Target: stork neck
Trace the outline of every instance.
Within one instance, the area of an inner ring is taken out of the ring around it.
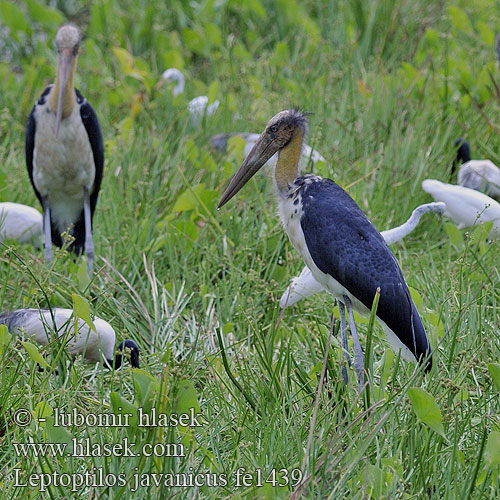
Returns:
[[[294,132],[292,138],[286,146],[279,151],[278,156],[278,160],[275,169],[275,178],[278,189],[281,194],[288,190],[288,186],[293,182],[298,175],[299,163],[301,155],[304,136],[304,130],[298,127]]]
[[[62,105],[62,119],[66,118],[71,114],[76,103],[76,97],[74,87],[74,77],[76,69],[77,57],[74,57],[72,63],[67,86],[64,90]],[[57,104],[59,88],[61,84],[60,79],[60,71],[59,62],[58,62],[56,75],[56,80],[50,95],[50,107],[53,113],[57,114]]]

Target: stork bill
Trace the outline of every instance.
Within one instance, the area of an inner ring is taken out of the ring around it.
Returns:
[[[272,118],[230,182],[219,203],[219,209],[235,196],[272,155],[279,153],[274,173],[274,182],[278,199],[281,220],[292,244],[302,256],[315,279],[337,299],[340,311],[342,342],[342,377],[346,381],[345,361],[349,360],[347,350],[347,326],[344,313],[346,308],[355,350],[355,368],[358,379],[358,391],[362,390],[364,383],[364,356],[359,341],[352,311],[353,308],[362,313],[369,313],[378,288],[380,288],[380,297],[376,314],[392,347],[405,359],[422,363],[428,371],[431,367],[431,348],[421,319],[395,257],[381,235],[350,196],[333,181],[313,175],[299,175],[299,163],[305,136],[307,132],[307,119],[304,113],[291,109],[280,112]]]

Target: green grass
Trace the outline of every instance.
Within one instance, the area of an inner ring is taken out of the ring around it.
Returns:
[[[86,35],[79,61],[77,84],[98,112],[106,144],[105,174],[95,219],[96,269],[90,283],[81,271],[83,264],[60,250],[48,269],[41,251],[9,242],[0,249],[0,310],[53,305],[71,308],[73,292],[87,298],[94,314],[112,323],[119,339],[132,338],[141,346],[141,372],[126,367],[112,373],[65,355],[55,363],[58,345],[42,350],[59,372],[40,371],[17,339],[0,348],[0,489],[2,498],[39,498],[38,486],[14,487],[13,470],[22,469],[21,479],[33,472],[81,473],[101,468],[104,474],[124,474],[126,486],[70,489],[54,485],[42,494],[44,498],[300,498],[492,499],[500,497],[498,440],[500,404],[493,363],[500,363],[498,243],[486,243],[480,231],[461,232],[459,239],[449,239],[444,220],[428,215],[416,231],[392,248],[411,288],[434,348],[434,369],[426,377],[413,365],[400,362],[386,346],[380,326],[373,328],[370,408],[357,394],[353,371],[347,388],[341,384],[339,332],[329,338],[333,299],[322,293],[280,314],[278,298],[303,264],[282,230],[267,177],[259,174],[224,210],[215,210],[226,181],[243,159],[238,145],[225,156],[211,150],[208,140],[211,134],[234,131],[260,132],[273,114],[294,104],[312,112],[308,140],[329,162],[314,167],[314,173],[332,178],[346,188],[380,230],[402,223],[417,205],[431,200],[419,185],[425,177],[448,181],[455,138],[467,137],[475,158],[487,157],[500,165],[498,71],[493,44],[499,6],[489,0],[432,2],[284,0],[239,2],[83,1],[49,3],[63,10],[49,11],[38,2],[0,2],[0,78],[0,199],[38,206],[24,166],[24,128],[31,105],[53,77],[55,62],[52,40],[63,19],[78,23]],[[17,428],[12,417],[18,408],[27,408],[41,417],[47,406],[84,415],[152,408],[169,413],[200,409],[205,424],[200,428],[68,427],[65,433],[45,422]],[[70,438],[118,444],[128,437],[139,445],[159,442],[184,444],[187,457],[18,457],[13,442],[68,442]],[[132,493],[134,474],[191,473],[227,474],[228,486],[176,488],[145,485]],[[250,473],[300,469],[305,480],[300,488],[264,486],[235,487],[232,477],[240,467]],[[423,388],[439,408],[445,436],[417,417],[406,391],[411,387]],[[194,128],[186,108],[190,99],[201,94],[222,101],[218,112]],[[186,76],[186,94],[174,98],[166,85],[158,86],[162,71],[171,65],[181,68]],[[369,319],[357,322],[365,346]]]

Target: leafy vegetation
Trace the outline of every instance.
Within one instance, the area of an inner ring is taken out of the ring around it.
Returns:
[[[326,293],[279,313],[278,297],[303,265],[281,229],[266,175],[256,177],[229,206],[218,212],[215,207],[225,182],[242,161],[243,143],[232,139],[227,155],[211,150],[209,136],[219,132],[260,131],[274,113],[296,104],[311,112],[308,142],[329,160],[314,167],[315,173],[334,179],[350,193],[380,230],[402,223],[414,207],[431,199],[419,187],[425,177],[449,181],[454,139],[466,136],[476,158],[487,157],[500,165],[498,141],[499,71],[493,46],[500,6],[490,0],[403,1],[291,0],[162,1],[4,0],[0,2],[0,199],[38,206],[24,167],[24,129],[30,108],[55,72],[54,35],[62,22],[75,21],[85,33],[76,82],[98,113],[106,143],[105,175],[95,219],[96,273],[89,280],[84,263],[60,249],[48,270],[40,250],[7,242],[0,254],[0,308],[71,306],[83,318],[90,312],[112,323],[119,339],[132,338],[141,346],[141,369],[110,371],[69,358],[55,342],[43,349],[12,337],[0,326],[0,461],[2,498],[38,498],[40,485],[14,486],[14,469],[20,469],[23,482],[31,472],[124,474],[128,484],[76,489],[53,485],[41,494],[48,498],[344,498],[498,498],[500,494],[500,340],[498,243],[486,242],[484,227],[467,232],[429,216],[417,230],[394,248],[433,344],[435,368],[425,377],[416,366],[403,363],[385,345],[380,327],[373,328],[369,407],[357,394],[353,371],[347,388],[340,379],[340,341],[336,332],[328,341],[333,301]],[[72,444],[72,439],[102,443],[182,443],[186,456],[19,456],[13,443],[50,442]],[[173,488],[151,484],[131,492],[134,474],[207,473],[233,475],[240,469],[270,479],[261,486],[209,485]],[[55,409],[87,416],[95,414],[132,415],[128,426],[54,426]],[[139,410],[169,414],[201,411],[203,426],[140,427]],[[221,102],[218,112],[194,124],[186,107],[190,99],[200,94]],[[186,92],[175,97],[160,75],[167,67],[181,68],[186,78]],[[35,419],[25,427],[15,426],[14,414],[18,408],[28,408]],[[301,471],[301,486],[285,486],[283,469]],[[372,330],[368,319],[357,318],[363,342]],[[324,384],[318,384],[324,366]]]

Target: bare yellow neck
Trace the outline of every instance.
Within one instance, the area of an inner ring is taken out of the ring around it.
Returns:
[[[300,156],[301,156],[304,134],[304,130],[297,128],[291,140],[278,154],[278,160],[275,169],[275,177],[278,188],[281,193],[288,189],[288,185],[292,183],[298,175]]]
[[[76,68],[76,56],[73,60],[67,85],[63,95],[62,104],[62,119],[67,118],[71,113],[76,103],[76,99],[73,80]],[[55,115],[57,112],[57,105],[59,88],[61,84],[59,74],[59,65],[58,63],[56,80],[51,92],[49,101],[51,110]]]

